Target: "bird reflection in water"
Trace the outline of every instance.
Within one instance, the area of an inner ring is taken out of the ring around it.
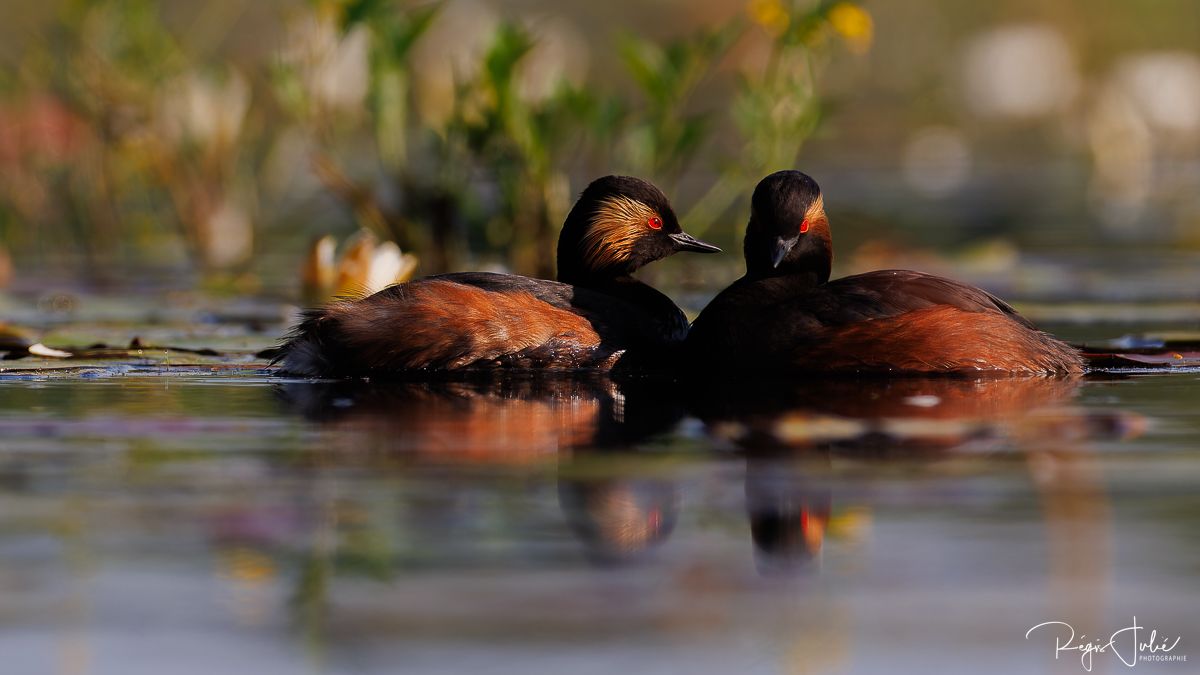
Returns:
[[[1077,458],[1081,440],[1138,435],[1145,424],[1141,417],[1120,412],[1084,411],[1069,406],[1081,382],[1076,378],[900,378],[896,379],[849,379],[767,383],[759,382],[729,383],[693,389],[689,407],[715,438],[733,444],[746,458],[745,490],[747,511],[760,574],[787,574],[804,568],[819,555],[827,534],[855,531],[869,512],[864,508],[834,508],[833,467],[871,461],[922,462],[949,460],[1015,447],[1034,457],[1049,451],[1059,457]]]
[[[634,455],[636,444],[673,428],[684,415],[683,402],[673,384],[657,380],[618,383],[604,376],[507,375],[501,377],[370,384],[362,381],[296,382],[281,386],[281,397],[300,413],[334,432],[332,442],[343,444],[338,456],[362,451],[377,459],[381,453],[416,461],[525,464],[558,461],[558,498],[565,520],[593,560],[608,564],[632,559],[668,537],[678,513],[679,487],[670,479],[614,475],[609,466]]]
[[[559,564],[558,548],[540,546],[544,469],[567,464],[557,486],[563,518],[595,560],[615,560],[667,536],[677,510],[677,488],[671,481],[614,480],[610,484],[575,458],[575,452],[618,452],[675,426],[685,413],[681,399],[666,392],[662,383],[618,384],[606,376],[573,376],[507,373],[503,375],[404,382],[329,381],[280,383],[276,391],[282,404],[314,423],[311,450],[302,460],[322,467],[308,496],[316,513],[310,518],[312,543],[295,595],[296,615],[307,630],[320,635],[326,613],[328,581],[337,560],[368,561],[373,573],[386,577],[393,569],[417,566],[502,565],[504,557],[517,554],[517,565]],[[394,494],[397,508],[379,509],[371,491],[347,490],[338,477],[357,471],[380,479],[385,494]]]
[[[584,545],[591,559],[602,564],[623,563],[638,559],[662,542],[670,535],[677,519],[681,499],[679,486],[672,480],[639,477],[605,478],[574,476],[564,462],[559,473],[559,502],[567,522]]]
[[[994,377],[977,379],[904,377],[885,378],[723,383],[719,388],[695,390],[689,408],[705,422],[712,435],[752,452],[810,450],[833,455],[842,454],[859,459],[870,455],[897,456],[944,453],[975,441],[1006,438],[1031,415],[1072,416],[1064,407],[1076,393],[1080,382],[1073,378]]]
[[[281,398],[306,417],[322,423],[322,428],[339,432],[360,450],[422,460],[440,460],[450,462],[490,462],[516,464],[553,460],[561,452],[579,447],[605,447],[630,443],[670,429],[683,415],[683,406],[659,395],[664,385],[624,386],[604,376],[556,376],[528,373],[426,381],[374,383],[361,381],[295,382],[280,386]],[[645,398],[659,398],[655,405],[646,405]]]

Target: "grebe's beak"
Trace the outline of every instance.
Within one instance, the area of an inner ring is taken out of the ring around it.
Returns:
[[[771,260],[773,268],[777,268],[780,263],[791,249],[798,243],[799,237],[788,239],[784,239],[780,237],[775,240],[772,246]]]
[[[722,252],[720,248],[711,244],[699,240],[683,232],[668,234],[672,240],[677,251],[686,251],[710,253]]]

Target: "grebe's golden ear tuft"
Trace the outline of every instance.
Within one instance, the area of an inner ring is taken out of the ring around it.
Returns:
[[[804,220],[808,223],[810,227],[819,230],[828,230],[828,218],[825,212],[823,204],[823,195],[818,195],[813,201],[806,211]]]
[[[591,269],[603,269],[626,264],[632,259],[638,241],[652,231],[647,224],[652,218],[662,218],[653,208],[638,200],[619,195],[603,199],[595,210],[588,229],[581,241],[584,260]]]

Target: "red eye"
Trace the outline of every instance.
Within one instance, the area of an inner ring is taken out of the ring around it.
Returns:
[[[656,216],[653,216],[648,219],[647,224],[651,229],[658,230],[662,228],[662,222],[660,218]]]
[[[806,218],[801,224],[799,230],[800,233],[806,233],[810,228],[809,222]]]

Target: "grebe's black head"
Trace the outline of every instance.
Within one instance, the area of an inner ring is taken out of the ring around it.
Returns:
[[[696,239],[683,232],[667,197],[655,186],[639,178],[620,176],[606,176],[593,181],[583,192],[567,217],[558,242],[558,279],[570,283],[629,275],[640,267],[680,251],[719,252],[719,248]]]
[[[802,274],[813,275],[816,284],[828,281],[832,260],[832,243],[820,189],[812,178],[799,171],[788,170],[774,173],[759,181],[752,198],[751,214],[744,243],[744,252],[748,276],[755,278]]]

